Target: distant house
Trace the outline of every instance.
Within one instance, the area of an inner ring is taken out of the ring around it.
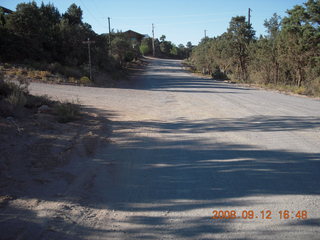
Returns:
[[[1,8],[2,10],[5,14],[9,14],[13,13],[13,11],[4,7],[0,6],[0,10]]]
[[[141,34],[131,30],[129,30],[123,33],[127,38],[128,38],[133,41],[141,42],[144,37],[145,39],[145,35],[143,34]]]

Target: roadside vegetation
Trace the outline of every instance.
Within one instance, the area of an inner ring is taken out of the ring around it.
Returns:
[[[255,84],[270,88],[293,92],[299,94],[305,94],[315,96],[320,96],[320,0],[309,0],[302,5],[296,5],[294,8],[287,11],[287,16],[282,18],[275,13],[270,19],[265,20],[265,24],[267,35],[256,37],[255,32],[251,25],[246,21],[246,17],[242,16],[233,17],[226,32],[219,36],[212,38],[204,38],[197,47],[193,49],[191,56],[186,62],[190,65],[193,71],[211,75],[215,79],[229,79],[236,82]]]
[[[177,46],[173,43],[171,41],[167,41],[165,35],[161,35],[160,40],[156,38],[154,43],[155,49],[155,56],[159,57],[168,58],[181,59],[185,59],[189,57],[193,46],[191,42],[188,42],[185,47],[182,43]],[[152,55],[152,38],[145,38],[144,40],[143,38],[140,48],[140,50],[143,55]]]
[[[111,33],[111,41],[109,44],[109,34],[98,34],[94,32],[89,24],[82,21],[83,12],[81,8],[75,4],[71,4],[65,13],[60,13],[56,7],[51,3],[48,4],[42,3],[39,7],[35,1],[27,3],[22,3],[18,4],[14,12],[6,15],[0,7],[0,69],[5,75],[11,79],[19,76],[35,81],[39,81],[59,83],[86,84],[84,85],[98,84],[108,85],[108,81],[112,82],[114,80],[125,77],[130,64],[139,64],[139,58],[144,55],[152,55],[152,38],[145,38],[140,42],[131,39],[125,34],[120,31]],[[191,42],[186,48],[182,45],[177,46],[167,40],[163,35],[160,40],[155,39],[156,57],[184,58],[188,57],[191,50]],[[92,67],[93,79],[90,79],[88,60],[88,45],[84,43],[89,39],[95,43],[91,44]]]
[[[52,101],[49,97],[45,96],[36,96],[29,94],[28,89],[29,82],[22,78],[15,82],[4,81],[3,74],[0,74],[0,116],[9,120],[16,118],[20,118],[22,119],[34,114],[42,113],[49,114],[53,115],[56,120],[61,123],[65,123],[73,121],[79,119],[80,113],[80,104],[77,102],[66,102]]]

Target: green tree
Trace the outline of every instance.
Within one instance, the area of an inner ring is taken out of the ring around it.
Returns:
[[[268,20],[267,18],[264,22],[264,26],[265,26],[267,30],[266,30],[268,34],[268,38],[272,39],[276,39],[280,31],[281,23],[281,17],[276,14],[278,13],[274,13],[272,17]]]
[[[163,42],[166,40],[166,36],[164,35],[163,34],[160,38],[160,41]]]
[[[141,44],[140,47],[140,51],[142,55],[146,55],[150,53],[150,49],[148,45],[144,44]]]
[[[69,8],[68,8],[66,12],[63,16],[63,18],[67,20],[69,24],[74,25],[81,24],[82,22],[82,17],[83,13],[80,7],[79,8],[75,3],[71,4]]]
[[[163,55],[169,56],[170,54],[170,52],[172,48],[173,47],[171,42],[169,41],[164,41],[164,40],[160,42],[160,50]]]
[[[319,9],[320,1],[308,1],[306,4],[307,8],[300,5],[295,6],[293,9],[287,11],[288,16],[283,19],[283,22],[281,34],[281,40],[280,44],[282,51],[282,62],[286,62],[291,70],[291,74],[292,80],[296,85],[301,86],[306,79],[311,66],[315,63],[319,57],[320,51],[319,52],[320,32],[318,18],[314,13],[315,9]]]
[[[315,24],[318,25],[318,29],[319,29],[320,21],[320,1],[318,0],[309,0],[305,3],[307,16],[306,18],[311,24]]]
[[[229,24],[228,33],[230,37],[230,48],[232,49],[232,53],[235,67],[236,78],[240,80],[248,80],[248,74],[247,70],[249,62],[249,44],[253,39],[255,32],[252,28],[252,26],[246,22],[245,16],[238,16],[232,18]]]
[[[268,35],[264,37],[260,37],[260,38],[256,43],[251,45],[251,60],[252,58],[251,70],[254,72],[258,72],[262,78],[263,82],[267,84],[273,82],[271,83],[277,84],[279,81],[280,68],[279,57],[279,47],[277,43],[281,25],[281,18],[275,13],[272,17],[264,22],[264,26],[266,27],[266,31]]]
[[[128,53],[128,49],[130,49],[130,45],[129,41],[120,36],[116,36],[112,41],[111,43],[111,47],[113,55],[118,59],[120,67],[122,67],[127,53]]]

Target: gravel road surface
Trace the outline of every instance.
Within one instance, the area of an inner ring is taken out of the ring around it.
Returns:
[[[77,180],[61,198],[43,198],[41,207],[32,210],[34,224],[44,226],[39,238],[44,239],[319,239],[320,235],[320,101],[303,97],[285,95],[271,91],[259,90],[201,78],[184,71],[180,61],[153,59],[144,74],[119,88],[97,88],[39,84],[31,84],[31,93],[46,94],[61,99],[78,99],[112,121],[112,132],[108,146],[99,149],[95,157],[80,161],[71,168],[78,176]],[[215,209],[226,216],[236,213],[236,219],[212,219]],[[53,221],[52,216],[61,217]]]

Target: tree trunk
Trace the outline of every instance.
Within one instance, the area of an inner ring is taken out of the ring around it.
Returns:
[[[276,69],[275,84],[277,85],[279,81],[279,64],[280,63],[276,62]]]
[[[302,69],[300,68],[298,68],[297,73],[298,74],[297,83],[298,87],[301,87],[302,81],[303,80],[302,73]]]

